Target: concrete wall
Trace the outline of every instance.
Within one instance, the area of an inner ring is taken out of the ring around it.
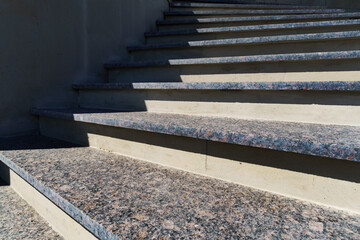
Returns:
[[[29,110],[33,107],[66,107],[75,106],[77,97],[71,86],[72,82],[89,81],[102,81],[105,73],[102,65],[105,60],[116,57],[126,58],[126,46],[143,40],[143,33],[155,27],[155,20],[162,17],[162,11],[168,8],[168,0],[62,0],[0,0],[0,28],[1,34],[0,45],[0,138],[15,135],[36,131],[38,127],[37,119],[29,114]]]

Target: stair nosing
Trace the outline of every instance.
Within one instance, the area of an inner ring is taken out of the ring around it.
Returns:
[[[180,82],[147,82],[125,83],[81,83],[73,84],[73,88],[79,90],[117,90],[115,89],[124,90],[252,90],[295,91],[301,90],[306,91],[360,91],[360,81],[310,81],[308,82],[194,82],[190,83]]]
[[[166,16],[192,16],[213,15],[231,15],[252,14],[297,14],[304,13],[302,14],[311,13],[337,13],[348,12],[347,10],[343,9],[289,9],[287,10],[197,10],[179,11],[181,10],[175,11],[168,11],[164,12],[165,17]]]
[[[130,119],[117,119],[109,117],[90,116],[58,110],[38,109],[32,109],[32,114],[40,116],[68,120],[93,124],[137,130],[184,137],[188,137],[198,139],[239,145],[288,152],[324,157],[336,158],[342,160],[360,162],[360,148],[357,148],[356,145],[339,143],[340,144],[330,143],[324,144],[320,142],[314,142],[307,140],[291,139],[283,137],[260,136],[256,136],[252,133],[241,133],[229,131],[211,131],[205,128],[195,129],[191,127],[170,124],[164,125],[157,123],[146,122],[146,119],[140,123]],[[176,116],[176,118],[187,115],[175,114],[156,114],[164,116]],[[306,124],[306,125],[326,127],[331,125],[313,124]],[[213,121],[216,117],[205,117],[209,120]],[[87,109],[87,111],[94,113],[95,109]],[[258,122],[264,122],[266,121],[251,120]],[[197,118],[205,118],[203,117],[194,117]],[[223,118],[216,118],[218,120]]]
[[[327,60],[350,59],[356,59],[360,58],[360,49],[355,51],[347,51],[325,52],[298,53],[284,54],[255,55],[247,56],[221,57],[199,58],[180,59],[158,60],[141,61],[133,62],[114,61],[110,61],[104,64],[105,69],[127,68],[148,67],[153,67],[172,66],[195,65],[222,64],[248,63],[263,62],[285,62],[304,61]]]
[[[251,4],[244,4],[238,3],[240,4],[235,4],[227,3],[229,4],[219,3],[188,3],[190,2],[183,3],[175,2],[171,3],[170,2],[170,7],[174,8],[179,7],[187,7],[192,8],[190,7],[202,8],[200,7],[207,8],[258,8],[266,8],[264,9],[270,8],[268,9],[275,8],[286,8],[290,9],[307,8],[313,8],[318,9],[325,8],[327,7],[321,6],[311,6],[297,5],[277,4],[255,4],[257,3]]]
[[[265,36],[256,37],[224,39],[208,40],[187,41],[171,43],[147,44],[148,45],[131,46],[127,47],[128,52],[146,50],[163,49],[184,48],[207,47],[219,47],[237,45],[248,45],[273,44],[277,44],[295,42],[322,41],[330,40],[349,39],[360,38],[360,31],[347,31],[345,32],[333,32],[317,33],[295,34],[287,35]]]
[[[360,18],[360,12],[356,12],[354,13],[346,13],[324,14],[316,14],[294,15],[275,15],[267,16],[233,17],[211,18],[178,19],[166,20],[160,20],[156,21],[157,25],[175,25],[180,24],[178,25],[191,24],[199,24],[222,23],[244,22],[255,21],[267,21],[271,20],[275,21],[288,20],[316,19],[324,19],[347,18]]]
[[[335,26],[360,25],[360,18],[355,20],[345,20],[325,21],[307,22],[293,23],[271,24],[254,25],[242,26],[224,27],[204,28],[200,28],[177,30],[166,31],[156,32],[150,32],[144,33],[145,37],[157,37],[175,35],[200,34],[216,33],[233,32],[257,31],[266,30],[289,29],[306,28],[322,27]]]

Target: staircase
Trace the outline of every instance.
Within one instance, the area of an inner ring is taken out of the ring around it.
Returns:
[[[210,239],[245,236],[258,239],[263,237],[284,238],[358,238],[360,230],[359,220],[360,206],[360,81],[360,12],[341,9],[291,5],[244,3],[218,0],[214,1],[172,1],[162,20],[157,21],[157,32],[146,32],[144,45],[128,46],[128,59],[112,60],[103,64],[108,74],[102,83],[75,83],[72,88],[78,92],[78,109],[33,109],[31,113],[39,117],[40,135],[13,140],[2,145],[0,159],[8,167],[14,182],[20,185],[27,182],[70,217],[67,221],[76,221],[80,226],[64,237],[70,239],[91,239],[147,238],[160,236]],[[284,221],[292,221],[288,235],[283,235]],[[195,217],[189,213],[198,210],[204,215]],[[247,215],[258,223],[245,220]],[[268,228],[261,228],[259,223],[268,224]],[[66,217],[60,213],[57,222]],[[215,202],[223,205],[216,209]],[[218,219],[210,224],[208,219]],[[95,150],[91,148],[104,150],[112,153]]]

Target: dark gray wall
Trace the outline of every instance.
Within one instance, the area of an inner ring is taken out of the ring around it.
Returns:
[[[87,81],[103,81],[104,71],[102,65],[105,60],[117,57],[126,58],[126,45],[143,41],[143,33],[155,27],[155,20],[162,17],[162,11],[168,8],[167,0],[26,0],[0,0],[0,30],[2,34],[0,40],[0,137],[12,136],[36,131],[38,127],[37,119],[29,114],[31,107],[67,107],[76,106],[77,97],[71,86],[72,82]]]

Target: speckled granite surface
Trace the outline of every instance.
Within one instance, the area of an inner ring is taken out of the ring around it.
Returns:
[[[332,210],[248,188],[163,167],[84,147],[78,147],[51,139],[36,136],[0,141],[0,152],[8,161],[11,166],[25,173],[25,177],[34,176],[34,185],[44,184],[45,189],[40,189],[54,201],[67,203],[104,227],[101,231],[108,231],[120,238],[129,239],[360,239],[360,216]],[[109,239],[109,235],[103,234],[101,239]],[[87,217],[78,220],[87,223]],[[65,210],[75,210],[64,205]]]
[[[360,81],[311,81],[309,82],[187,82],[154,82],[132,83],[83,83],[73,84],[73,89],[87,89],[91,90],[102,89],[148,89],[165,90],[169,89],[176,90],[296,90],[319,91],[360,91]]]
[[[170,19],[156,21],[158,25],[168,25],[179,24],[210,23],[215,23],[238,22],[261,21],[276,21],[287,20],[320,19],[325,19],[348,18],[360,18],[360,12],[354,12],[350,13],[342,13],[320,14],[315,14],[293,15],[282,15],[260,16],[238,17],[227,17],[199,18],[177,19]]]
[[[346,10],[344,9],[294,9],[268,10],[257,10],[246,9],[242,10],[204,10],[184,11],[178,10],[165,12],[164,15],[167,16],[179,16],[210,15],[230,15],[255,14],[253,15],[262,14],[294,14],[327,13],[335,13],[346,12]]]
[[[360,31],[347,31],[345,32],[338,32],[320,33],[298,34],[289,35],[269,36],[242,38],[223,39],[213,40],[192,41],[182,42],[165,43],[157,44],[151,44],[135,46],[131,46],[127,47],[127,51],[147,50],[158,49],[181,48],[206,47],[216,47],[236,45],[251,45],[273,43],[305,42],[308,41],[322,41],[342,39],[352,39],[360,37]]]
[[[296,5],[276,4],[265,4],[267,3],[261,4],[236,4],[216,3],[201,3],[181,2],[172,2],[171,4],[170,2],[170,7],[212,7],[217,8],[215,7],[228,8],[232,8],[236,9],[237,8],[258,9],[269,9],[273,8],[278,9],[301,9],[312,8],[310,9],[319,8],[326,8],[322,6],[304,6]]]
[[[360,161],[360,127],[329,125],[298,123],[265,121],[236,119],[230,118],[207,117],[173,114],[164,114],[144,112],[111,112],[102,110],[80,109],[63,109],[46,110],[34,109],[33,113],[37,115],[97,124],[166,134],[189,137],[208,140],[242,145],[298,153],[356,161]]]
[[[326,60],[353,59],[360,59],[360,50],[354,50],[352,51],[321,52],[302,53],[280,54],[261,55],[247,56],[223,57],[198,58],[182,59],[156,60],[126,62],[120,61],[111,61],[104,64],[105,69],[120,68],[132,68],[141,67],[164,66],[196,65],[213,64],[228,64],[262,62],[270,62],[293,61],[303,61]]]
[[[0,179],[0,239],[5,240],[13,240],[34,239],[41,240],[64,239],[56,233],[48,224],[45,220],[41,218],[37,212],[31,207],[9,186],[4,185],[4,184]]]
[[[360,25],[360,19],[354,19],[352,20],[344,20],[326,21],[306,22],[290,23],[274,24],[254,25],[240,26],[224,27],[206,28],[186,29],[172,30],[156,32],[149,32],[145,33],[145,37],[158,36],[176,35],[195,34],[201,34],[223,32],[234,32],[257,31],[266,30],[285,29],[283,30],[290,29],[306,28],[321,27],[335,26],[356,25]]]

